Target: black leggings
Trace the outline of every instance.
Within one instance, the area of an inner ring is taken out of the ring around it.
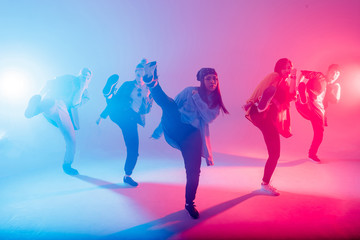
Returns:
[[[317,155],[318,150],[323,140],[324,130],[324,123],[323,119],[322,119],[315,115],[316,116],[312,116],[310,120],[312,125],[314,134],[313,138],[309,151],[309,155]]]
[[[185,195],[186,203],[191,204],[194,202],[195,197],[199,182],[201,161],[202,143],[200,130],[189,124],[186,124],[181,121],[181,115],[178,109],[178,107],[174,100],[167,96],[159,85],[151,89],[152,95],[156,103],[161,107],[163,112],[162,117],[162,125],[165,134],[173,140],[179,147],[183,157],[186,171],[186,193]]]
[[[139,155],[138,150],[139,152],[139,140],[138,129],[136,120],[135,120],[129,116],[130,117],[118,116],[120,117],[112,116],[111,115],[111,120],[116,124],[119,126],[122,131],[123,136],[126,147],[127,154],[125,164],[124,170],[126,175],[131,175],[135,167]]]
[[[268,154],[268,158],[265,165],[263,179],[262,179],[264,183],[269,183],[272,176],[275,170],[278,160],[280,156],[280,136],[277,128],[274,123],[274,119],[276,117],[277,111],[275,106],[271,105],[269,109],[265,112],[261,113],[258,112],[255,106],[253,106],[250,113],[252,121],[261,131],[263,135],[267,148]]]

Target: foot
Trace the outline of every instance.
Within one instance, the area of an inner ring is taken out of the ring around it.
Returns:
[[[144,68],[145,72],[145,77],[144,75],[143,80],[147,85],[147,86],[151,88],[151,87],[155,87],[157,84],[157,78],[158,80],[157,71],[157,63],[155,62],[151,62],[147,64],[146,64]]]
[[[135,181],[129,176],[124,176],[123,180],[125,184],[126,183],[134,187],[137,187],[138,185],[139,184]]]
[[[309,159],[311,161],[316,162],[314,163],[320,164],[321,162],[319,158],[318,158],[316,154],[309,154],[308,160]]]
[[[274,96],[276,91],[276,87],[272,86],[269,87],[264,90],[264,91],[258,104],[258,111],[261,112],[265,111],[268,107],[270,105],[271,101]]]
[[[107,98],[112,94],[114,93],[116,85],[119,79],[119,75],[115,74],[112,74],[107,80],[105,87],[103,89],[103,95]]]
[[[63,164],[63,171],[67,174],[72,176],[77,175],[80,173],[75,169],[71,167],[71,164]]]
[[[261,189],[264,193],[274,196],[278,196],[281,194],[277,191],[278,190],[269,184],[266,184],[262,183],[261,185]]]
[[[306,104],[307,102],[306,90],[306,86],[305,83],[301,82],[298,86],[298,91],[300,99],[300,103],[302,104]]]
[[[198,219],[199,217],[199,213],[197,209],[194,207],[197,207],[193,204],[195,203],[190,203],[192,204],[185,204],[185,208],[188,212],[190,216],[194,219]]]
[[[41,96],[39,95],[34,95],[29,101],[28,105],[25,111],[25,117],[27,118],[31,118],[39,114],[40,113],[39,108],[39,107],[41,100]]]

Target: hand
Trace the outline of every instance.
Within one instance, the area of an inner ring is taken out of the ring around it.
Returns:
[[[102,118],[100,117],[96,120],[96,123],[98,126],[101,122]]]
[[[160,131],[156,131],[159,129],[156,129],[153,133],[150,138],[157,139],[155,140],[159,139],[161,139],[159,138],[163,135],[162,134]]]
[[[208,166],[213,166],[214,164],[213,158],[211,157],[210,157],[206,158],[207,167]]]
[[[154,132],[151,136],[150,138],[153,139],[157,140],[158,139],[162,136],[160,135],[159,135]]]
[[[296,79],[296,77],[297,69],[293,68],[291,71],[290,76],[290,78],[295,79]]]
[[[253,104],[253,102],[249,102],[242,106],[242,107],[245,111],[246,113],[248,111]]]

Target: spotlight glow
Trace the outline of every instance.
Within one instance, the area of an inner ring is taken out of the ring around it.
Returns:
[[[358,93],[355,95],[359,96],[360,94],[360,71],[356,72],[358,73],[355,73],[352,79],[353,80],[355,91]]]
[[[1,130],[0,131],[0,141],[1,141],[5,138],[6,134],[5,131]]]
[[[342,97],[346,97],[348,101],[348,105],[351,106],[360,104],[360,65],[355,65],[347,67],[344,71],[343,78],[342,77],[341,79],[342,75],[340,75],[341,84],[342,88],[342,93],[346,91],[346,96],[342,94]]]
[[[0,73],[0,98],[1,98],[5,101],[15,101],[20,99],[27,95],[27,92],[28,88],[27,84],[29,81],[27,76],[24,72],[15,70],[9,70],[2,73]]]

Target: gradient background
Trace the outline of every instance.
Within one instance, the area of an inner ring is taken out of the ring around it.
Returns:
[[[273,70],[274,64],[279,58],[286,57],[292,60],[295,68],[326,72],[327,66],[332,63],[339,63],[343,69],[340,78],[342,97],[340,103],[329,107],[329,126],[325,131],[324,141],[319,152],[320,158],[358,159],[360,155],[360,124],[356,123],[360,115],[360,2],[356,0],[334,0],[322,1],[312,0],[294,1],[280,0],[230,1],[93,1],[19,1],[1,0],[0,5],[0,73],[1,79],[0,112],[0,147],[2,159],[16,158],[16,164],[4,161],[0,164],[16,165],[18,169],[29,161],[21,163],[31,153],[36,155],[44,151],[63,151],[64,142],[60,134],[40,116],[29,120],[22,116],[29,98],[40,90],[47,80],[62,74],[77,74],[82,67],[90,67],[94,74],[89,90],[91,101],[80,109],[81,130],[78,134],[78,148],[80,152],[105,151],[123,147],[121,134],[117,126],[108,120],[97,128],[95,121],[106,104],[101,92],[108,76],[115,73],[120,75],[121,82],[134,79],[134,68],[143,57],[158,61],[160,81],[165,91],[172,97],[187,86],[198,85],[195,76],[200,67],[214,67],[218,73],[224,102],[231,114],[218,117],[211,126],[212,151],[231,155],[266,158],[267,153],[260,131],[244,118],[241,107],[261,79]],[[312,138],[311,124],[299,116],[292,102],[292,126],[294,137],[282,140],[282,158],[305,158]],[[155,103],[152,112],[147,117],[146,129],[140,129],[141,152],[163,148],[164,140],[152,142],[148,138],[160,119],[161,111]],[[8,173],[12,170],[5,166],[0,170]]]
[[[152,1],[134,0],[73,0],[51,1],[0,0],[0,197],[1,229],[4,237],[8,233],[19,233],[23,230],[30,231],[28,238],[41,237],[47,238],[46,231],[98,234],[110,233],[137,226],[133,230],[148,236],[147,227],[155,223],[165,223],[181,219],[179,232],[194,237],[219,231],[217,236],[223,236],[222,225],[230,235],[268,237],[268,232],[287,238],[296,232],[303,237],[359,236],[359,200],[360,118],[360,1],[356,0],[220,0]],[[180,152],[167,145],[163,139],[156,141],[148,138],[160,121],[161,109],[155,104],[147,119],[146,128],[139,127],[140,141],[140,157],[135,174],[141,182],[141,188],[129,190],[120,186],[125,155],[125,148],[120,129],[108,119],[98,126],[94,123],[105,106],[102,90],[107,78],[114,73],[120,74],[120,82],[133,80],[135,67],[143,57],[158,61],[159,82],[170,97],[174,97],[185,87],[198,85],[195,75],[201,67],[214,67],[218,72],[223,100],[231,115],[219,116],[210,126],[215,167],[202,168],[201,184],[197,200],[203,217],[197,224],[182,214],[184,174]],[[342,97],[340,103],[329,107],[329,127],[325,129],[324,140],[319,151],[319,156],[325,164],[317,165],[305,161],[312,138],[312,125],[298,114],[292,102],[291,107],[293,137],[281,140],[281,155],[275,178],[276,184],[282,192],[281,198],[267,198],[264,205],[264,197],[252,198],[249,192],[259,187],[267,151],[260,131],[247,120],[241,107],[264,76],[272,72],[276,61],[284,57],[291,59],[295,68],[326,72],[328,64],[337,63],[343,68],[340,78]],[[94,73],[89,89],[91,100],[79,109],[81,130],[77,132],[77,152],[74,166],[88,175],[71,178],[62,173],[61,168],[65,147],[62,135],[41,116],[25,120],[24,113],[29,98],[40,90],[47,80],[63,74],[77,74],[82,67],[90,67]],[[172,203],[159,205],[160,198],[155,193],[161,190],[168,194],[162,197]],[[240,225],[251,233],[244,235],[239,229]],[[125,212],[135,217],[130,222]]]

